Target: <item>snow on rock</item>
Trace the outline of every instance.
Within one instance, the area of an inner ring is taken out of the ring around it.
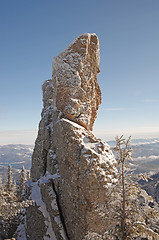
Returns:
[[[73,240],[82,240],[86,236],[88,232],[93,232],[97,235],[103,235],[107,228],[105,217],[106,191],[112,187],[117,180],[117,176],[116,162],[109,146],[105,143],[95,137],[91,131],[96,118],[98,109],[101,102],[101,92],[97,80],[97,75],[99,72],[99,42],[96,34],[88,34],[81,35],[64,51],[54,58],[52,79],[45,81],[42,87],[43,91],[43,107],[39,129],[38,136],[36,140],[32,159],[31,176],[34,183],[31,183],[31,196],[35,201],[35,206],[28,212],[28,216],[31,220],[28,229],[30,240],[36,240],[31,232],[32,228],[31,222],[35,224],[35,219],[42,218],[43,230],[41,235],[52,230],[58,240],[68,239]],[[33,211],[35,216],[33,217],[31,210]]]
[[[53,240],[57,240],[57,239],[54,232],[52,228],[50,216],[46,208],[46,206],[44,202],[41,197],[41,193],[40,188],[38,185],[38,182],[33,182],[31,190],[31,194],[30,196],[31,198],[38,207],[38,208],[42,213],[45,219],[45,223],[47,230],[45,237],[44,235],[44,240],[48,240],[52,239]]]
[[[34,206],[38,208],[38,209],[42,214],[44,218],[43,223],[44,221],[46,231],[42,238],[45,240],[59,240],[57,239],[63,240],[67,240],[66,236],[65,231],[63,228],[63,226],[58,208],[56,195],[52,187],[52,182],[50,182],[54,179],[58,179],[60,176],[57,174],[52,175],[47,172],[45,176],[41,177],[37,182],[28,181],[28,187],[30,190],[30,199],[33,200],[33,205],[31,208],[31,212]],[[35,220],[34,224],[39,224],[37,218],[37,223]],[[54,219],[54,223],[53,221],[52,219]],[[30,240],[30,235],[29,238]]]
[[[20,217],[20,223],[18,227],[17,228],[15,235],[16,235],[16,239],[19,240],[27,240],[26,233],[26,218],[25,211]]]
[[[97,80],[97,75],[99,72],[99,42],[97,36],[94,34],[83,34],[76,39],[68,48],[57,56],[53,61],[53,84],[54,106],[66,116],[66,118],[70,119],[85,127],[87,130],[92,130],[93,125],[97,115],[97,111],[101,102],[101,92]]]
[[[75,239],[80,240],[84,237],[85,233],[92,229],[99,234],[105,232],[106,227],[105,216],[105,210],[104,205],[106,201],[106,192],[117,180],[117,175],[116,162],[109,146],[98,139],[90,132],[72,121],[63,118],[55,123],[54,130],[53,141],[56,142],[56,159],[59,167],[60,179],[55,184],[59,201],[65,222],[68,234],[70,239]],[[98,206],[104,206],[102,208]],[[101,224],[96,224],[98,222]]]

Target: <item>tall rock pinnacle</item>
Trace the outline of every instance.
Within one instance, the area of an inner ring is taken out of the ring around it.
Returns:
[[[101,92],[97,80],[97,75],[99,72],[99,42],[96,34],[83,34],[76,39],[69,47],[53,60],[53,70],[52,79],[46,81],[43,85],[43,107],[39,129],[38,136],[36,140],[32,161],[31,175],[32,179],[29,186],[30,198],[35,202],[35,206],[28,208],[27,213],[27,227],[28,240],[50,239],[53,240],[70,240],[103,239],[102,237],[106,231],[107,227],[105,215],[106,191],[117,181],[116,176],[117,172],[115,159],[108,145],[95,137],[91,131],[97,115],[97,111],[101,102]],[[34,229],[38,232],[38,237],[34,233]],[[37,219],[41,218],[41,226]],[[91,238],[88,236],[99,236],[96,238]],[[35,196],[38,191],[38,198]]]

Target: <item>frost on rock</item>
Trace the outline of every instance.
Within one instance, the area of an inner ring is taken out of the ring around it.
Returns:
[[[81,35],[65,50],[53,59],[53,68],[52,79],[45,81],[42,87],[43,93],[43,107],[39,129],[32,158],[31,177],[33,181],[28,189],[28,195],[35,201],[35,205],[30,208],[27,212],[27,221],[29,224],[26,232],[30,234],[28,240],[36,240],[32,231],[35,224],[37,230],[42,232],[38,235],[48,238],[50,234],[58,240],[70,239],[71,240],[82,240],[89,233],[93,233],[93,236],[102,236],[108,227],[105,218],[106,192],[115,184],[117,180],[116,176],[117,172],[115,159],[108,145],[95,137],[92,133],[93,126],[101,100],[101,92],[97,80],[97,76],[99,72],[99,42],[96,34],[88,34]],[[42,227],[40,229],[35,223],[37,219],[41,219],[41,223]]]
[[[104,233],[107,227],[105,219],[106,192],[117,180],[117,175],[116,162],[109,146],[98,139],[90,132],[89,132],[83,127],[69,120],[63,118],[57,122],[54,129],[54,136],[53,140],[56,141],[56,157],[59,168],[60,176],[60,180],[57,184],[57,193],[62,212],[65,220],[68,235],[70,239],[74,239],[81,240],[84,236],[86,232],[93,230],[99,234]],[[96,224],[98,222],[101,224]]]
[[[20,223],[18,227],[17,228],[15,235],[16,235],[16,239],[19,240],[27,240],[26,233],[26,227],[27,229],[26,224],[26,216],[24,211],[20,217]]]
[[[30,189],[30,199],[33,200],[33,206],[37,207],[38,209],[42,214],[44,218],[44,222],[46,231],[42,238],[45,240],[59,240],[57,239],[63,240],[67,240],[66,236],[65,231],[63,228],[63,226],[58,208],[56,195],[52,187],[52,182],[50,182],[54,179],[58,179],[60,176],[57,174],[52,175],[48,173],[46,173],[46,175],[40,178],[38,181],[34,182],[29,182],[28,186]],[[35,224],[39,224],[37,218],[37,223],[35,220]]]
[[[89,136],[84,136],[83,139],[82,144],[83,142],[83,147],[81,152],[81,156],[90,164],[90,167],[87,169],[86,174],[89,175],[96,169],[96,174],[99,174],[98,178],[101,174],[102,178],[102,182],[104,182],[105,180],[104,188],[108,188],[113,184],[117,182],[117,166],[116,161],[114,158],[114,156],[110,149],[109,145],[99,140],[94,137],[87,135]]]
[[[55,240],[57,239],[51,225],[51,221],[50,216],[46,208],[46,206],[41,197],[40,187],[38,186],[38,182],[34,182],[31,190],[31,194],[30,196],[31,198],[38,207],[38,208],[42,213],[45,219],[45,223],[47,231],[45,237],[44,235],[44,240],[46,240],[50,239]]]
[[[101,92],[97,80],[97,75],[99,72],[99,42],[97,36],[94,34],[85,34],[78,37],[69,47],[53,60],[53,84],[54,106],[65,115],[65,117],[76,122],[84,127],[89,130],[92,130],[93,125],[97,115],[97,111],[101,102]]]

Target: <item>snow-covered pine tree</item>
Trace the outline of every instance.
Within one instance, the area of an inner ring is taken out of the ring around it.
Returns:
[[[0,190],[3,188],[2,179],[0,176]]]
[[[27,174],[25,169],[24,166],[23,166],[21,170],[20,177],[20,194],[23,199],[23,197],[25,188],[25,184],[27,179]]]
[[[12,191],[13,183],[13,179],[11,165],[8,165],[8,171],[7,182],[7,186],[6,184],[7,191]]]
[[[153,229],[152,225],[153,221],[156,221],[158,216],[158,212],[147,205],[145,206],[141,206],[139,200],[139,196],[141,192],[140,186],[134,181],[135,175],[131,171],[128,165],[129,165],[128,160],[132,159],[132,150],[130,142],[130,137],[126,140],[121,136],[116,138],[116,147],[113,149],[117,152],[118,158],[117,157],[119,174],[118,179],[118,183],[114,187],[111,192],[107,194],[108,203],[106,207],[107,209],[106,213],[106,217],[109,227],[108,233],[111,239],[127,240],[138,239],[142,239],[142,237],[149,239],[155,240],[159,240],[159,234]],[[143,175],[139,176],[145,179],[148,178]]]
[[[0,183],[0,240],[2,235],[2,239],[7,238],[11,238],[13,235],[19,223],[19,217],[21,213],[21,212],[24,208],[29,206],[32,202],[27,200],[23,200],[17,196],[17,191],[16,182],[13,181],[12,172],[11,166],[8,166],[8,172],[7,181],[4,187]],[[23,183],[25,180],[25,170],[23,167],[21,176],[22,180],[21,183],[21,187],[25,185]]]

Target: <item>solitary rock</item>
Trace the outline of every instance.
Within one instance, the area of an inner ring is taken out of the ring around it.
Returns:
[[[117,172],[115,159],[108,145],[95,137],[91,131],[97,115],[97,111],[101,102],[101,92],[97,80],[97,75],[99,72],[99,42],[96,34],[83,34],[76,39],[69,47],[53,60],[53,72],[52,79],[46,81],[43,85],[43,106],[42,117],[39,126],[38,136],[35,145],[32,161],[31,176],[33,181],[28,184],[28,192],[36,204],[27,210],[28,222],[28,240],[36,240],[36,236],[32,233],[32,229],[38,229],[38,239],[67,240],[102,239],[107,229],[107,224],[105,219],[106,205],[106,193],[117,180],[116,177]],[[41,228],[38,219],[41,221]],[[35,196],[37,191],[38,198]]]

